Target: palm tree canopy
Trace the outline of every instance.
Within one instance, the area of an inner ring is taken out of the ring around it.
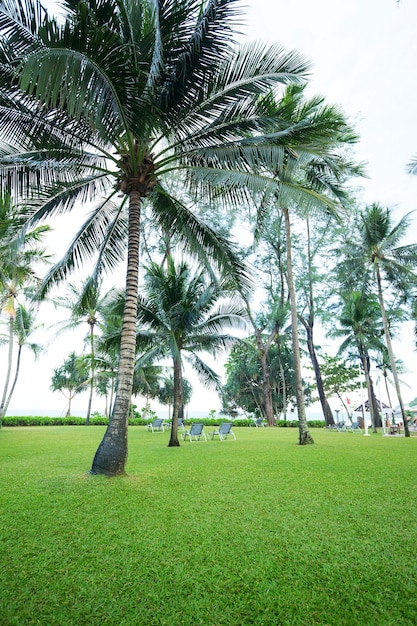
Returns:
[[[391,209],[375,203],[365,208],[361,215],[360,232],[362,236],[362,241],[358,243],[364,254],[367,254],[368,260],[372,265],[378,264],[385,276],[386,280],[400,291],[406,293],[410,284],[417,285],[417,276],[415,272],[417,265],[417,244],[399,245],[406,235],[410,225],[411,213],[404,215],[397,224],[393,224]]]
[[[220,350],[230,348],[238,339],[225,331],[231,328],[241,329],[245,328],[244,311],[239,300],[222,293],[221,287],[215,283],[208,284],[203,271],[193,274],[185,261],[176,264],[169,256],[166,270],[154,262],[147,269],[145,284],[138,305],[138,320],[142,327],[138,332],[138,342],[151,343],[155,355],[170,355],[175,359],[181,360],[184,352],[204,383],[218,383],[218,377],[203,362],[197,353],[201,352],[216,355]]]
[[[0,96],[0,136],[7,145],[0,143],[0,162],[3,184],[12,182],[17,193],[24,192],[23,176],[39,189],[31,203],[33,223],[70,209],[75,203],[100,198],[77,233],[66,255],[47,277],[44,288],[66,276],[69,270],[98,253],[97,267],[110,271],[125,250],[127,221],[124,197],[135,187],[152,206],[155,225],[174,238],[181,234],[183,246],[213,259],[230,274],[232,270],[245,274],[226,240],[196,218],[180,197],[173,197],[163,181],[176,170],[195,193],[214,199],[219,193],[233,205],[247,200],[249,192],[257,194],[274,181],[253,169],[261,153],[263,162],[280,163],[284,133],[271,132],[271,116],[260,95],[281,84],[306,78],[309,66],[297,52],[287,52],[279,45],[250,44],[237,48],[232,37],[240,13],[237,0],[180,0],[175,3],[138,0],[65,1],[63,22],[46,14],[38,0],[0,0],[0,53],[4,66]]]
[[[339,328],[335,328],[330,335],[336,337],[345,338],[339,348],[338,353],[350,352],[351,356],[358,356],[358,350],[362,353],[368,353],[368,350],[376,350],[382,352],[386,352],[385,346],[382,340],[383,334],[383,328],[378,301],[376,297],[369,294],[365,296],[362,292],[358,291],[347,292],[342,294],[342,308],[338,320]]]
[[[50,258],[43,247],[39,245],[43,237],[49,230],[48,226],[40,226],[24,232],[20,230],[24,210],[20,210],[14,205],[10,194],[0,195],[0,310],[4,309],[14,317],[15,311],[15,298],[23,292],[27,294],[41,281],[34,269],[39,262],[48,263]]]

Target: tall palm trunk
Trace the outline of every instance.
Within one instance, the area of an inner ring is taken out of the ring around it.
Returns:
[[[392,345],[391,337],[388,324],[382,292],[382,282],[378,263],[376,263],[376,272],[378,291],[378,296],[383,322],[385,337],[390,364],[398,400],[400,407],[404,428],[405,436],[410,438],[410,434],[407,421],[407,417],[403,403],[397,370]]]
[[[182,367],[180,356],[174,358],[174,397],[173,412],[170,435],[168,447],[179,447],[180,445],[178,437],[178,420],[180,412],[183,413],[183,390]]]
[[[1,426],[2,419],[4,416],[7,408],[6,403],[8,388],[9,386],[11,373],[13,356],[13,347],[14,343],[13,339],[14,321],[14,316],[11,314],[9,314],[9,337],[8,356],[8,360],[6,378],[0,408],[0,428]]]
[[[313,444],[314,441],[309,431],[307,423],[302,383],[300,352],[298,330],[298,321],[294,282],[292,268],[291,232],[289,212],[287,208],[283,208],[285,221],[287,252],[287,261],[288,283],[290,297],[291,317],[292,341],[296,390],[296,397],[299,427],[299,445]]]
[[[90,376],[90,389],[88,403],[86,418],[86,425],[89,425],[91,412],[94,384],[95,369],[94,362],[94,325],[90,323],[90,351],[91,355]]]
[[[126,282],[126,297],[123,318],[120,348],[120,357],[117,380],[116,397],[106,432],[96,452],[90,473],[108,475],[112,476],[124,474],[128,451],[128,418],[132,392],[135,357],[139,262],[140,220],[141,198],[140,192],[134,189],[130,191],[129,204],[129,219],[128,252]]]

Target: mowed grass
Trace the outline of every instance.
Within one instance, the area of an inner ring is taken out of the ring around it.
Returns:
[[[393,438],[313,430],[315,446],[298,447],[296,429],[236,428],[237,441],[186,442],[178,449],[167,447],[168,433],[151,433],[140,427],[130,428],[128,476],[114,479],[88,475],[93,455],[105,429],[101,427],[33,427],[0,430],[0,569],[0,626],[63,626],[234,625],[285,625],[372,626],[413,625],[417,624],[416,497],[416,468],[417,438]]]

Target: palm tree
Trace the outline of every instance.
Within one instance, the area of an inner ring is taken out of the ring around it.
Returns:
[[[95,369],[96,365],[95,354],[95,333],[96,329],[103,325],[103,313],[114,290],[111,290],[102,295],[101,291],[102,283],[101,279],[95,279],[89,276],[80,287],[69,283],[67,295],[55,298],[54,304],[71,310],[71,318],[60,325],[63,330],[68,330],[73,329],[82,324],[87,323],[89,328],[88,339],[90,351],[90,373],[89,394],[86,418],[86,423],[88,426],[91,413],[92,401],[95,382]]]
[[[373,430],[376,433],[376,426],[381,425],[378,416],[378,407],[375,396],[372,379],[370,373],[371,351],[383,353],[385,347],[380,338],[383,333],[378,312],[378,301],[370,294],[366,295],[360,291],[341,293],[342,309],[338,320],[341,328],[333,330],[332,335],[336,337],[345,337],[338,350],[338,354],[347,353],[354,361],[359,357],[362,369],[364,373],[368,396],[368,402]]]
[[[403,403],[395,356],[393,351],[390,327],[387,314],[384,294],[388,288],[401,295],[407,300],[414,294],[417,286],[417,244],[399,245],[406,234],[410,224],[410,213],[402,217],[398,223],[394,225],[390,209],[375,203],[368,206],[359,214],[359,239],[348,243],[350,249],[345,264],[352,275],[357,274],[361,279],[365,291],[376,287],[390,366],[399,403],[406,437],[410,436],[407,422],[408,418]]]
[[[171,406],[174,402],[174,395],[175,391],[174,386],[174,379],[173,374],[168,374],[163,377],[161,383],[162,383],[158,391],[158,399],[161,404],[168,406],[168,419],[171,420]],[[192,391],[193,391],[191,383],[184,377],[182,377],[183,395],[183,402],[184,406],[190,402],[192,395]]]
[[[12,368],[15,324],[17,307],[16,303],[20,297],[32,297],[34,289],[40,280],[35,271],[36,264],[47,262],[49,258],[44,249],[38,245],[49,229],[47,226],[39,226],[22,234],[19,233],[22,217],[13,203],[10,194],[4,194],[0,199],[0,310],[7,314],[9,327],[8,354],[6,376],[0,406],[0,420],[4,416],[8,402],[9,387]]]
[[[231,276],[246,276],[228,241],[204,224],[163,184],[175,171],[197,198],[203,196],[214,201],[219,195],[235,206],[247,201],[249,192],[257,193],[277,183],[263,174],[253,174],[254,164],[269,157],[271,166],[281,158],[282,136],[270,131],[271,118],[260,97],[276,85],[305,77],[309,65],[296,53],[287,53],[278,45],[249,44],[237,49],[232,38],[238,13],[235,0],[179,0],[174,3],[149,0],[114,0],[66,2],[62,24],[49,17],[37,0],[2,0],[0,6],[1,113],[0,136],[8,147],[8,154],[0,158],[3,180],[11,180],[18,193],[22,188],[22,179],[37,189],[32,222],[72,208],[75,202],[93,197],[99,199],[62,259],[45,278],[44,290],[66,276],[69,270],[93,256],[100,271],[111,270],[127,249],[126,294],[116,398],[109,425],[95,456],[91,472],[112,475],[124,473],[127,456],[127,421],[132,387],[138,281],[141,211],[146,201],[152,209],[154,225],[205,261],[212,260]]]
[[[0,427],[2,417],[7,414],[8,407],[14,392],[20,371],[21,359],[22,351],[25,346],[29,348],[33,353],[36,359],[43,348],[40,344],[30,341],[30,336],[42,326],[36,324],[36,312],[34,308],[26,308],[23,304],[19,303],[15,310],[14,329],[14,335],[16,338],[18,346],[18,351],[16,360],[15,373],[10,389],[8,389],[8,394],[3,406],[2,412],[0,415]]]
[[[67,417],[71,415],[71,407],[73,398],[78,394],[86,390],[88,386],[88,364],[84,357],[77,356],[74,351],[68,355],[63,364],[54,370],[51,379],[51,389],[54,391],[60,391],[68,400],[68,404],[66,414]]]
[[[145,326],[138,333],[138,341],[151,344],[152,357],[170,355],[173,361],[174,393],[172,425],[169,446],[179,446],[177,426],[184,406],[183,367],[184,359],[190,363],[203,383],[221,390],[220,378],[199,356],[200,351],[216,356],[219,351],[232,346],[238,339],[224,332],[226,328],[243,328],[245,325],[240,304],[236,299],[226,299],[219,285],[215,282],[207,283],[204,270],[193,275],[187,263],[183,261],[176,266],[172,258],[168,257],[166,270],[156,263],[152,263],[147,269],[143,296],[139,297],[138,310],[138,321]]]

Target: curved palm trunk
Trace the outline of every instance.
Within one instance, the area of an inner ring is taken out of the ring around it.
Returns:
[[[14,319],[13,315],[9,315],[9,336],[8,357],[8,361],[6,377],[0,408],[0,428],[1,426],[2,419],[5,414],[6,410],[6,401],[7,395],[10,379],[12,366],[13,352],[13,347],[14,343],[13,338],[14,323]]]
[[[139,191],[133,189],[130,193],[129,204],[129,219],[128,252],[126,282],[126,296],[123,319],[120,348],[120,357],[118,370],[116,396],[106,432],[96,452],[90,473],[112,476],[124,474],[128,451],[128,419],[132,393],[136,340],[136,330],[139,264],[140,216],[141,197]]]
[[[70,390],[69,393],[68,402],[68,406],[66,414],[66,417],[70,417],[71,415],[71,406],[73,394],[72,390]]]
[[[18,378],[19,373],[20,369],[21,354],[22,350],[22,345],[19,345],[17,356],[16,369],[14,379],[8,396],[4,407],[2,415],[6,415],[8,408],[10,402],[13,395]]]
[[[287,208],[283,208],[285,222],[287,250],[287,261],[288,283],[290,297],[291,315],[292,339],[294,366],[296,389],[296,396],[299,427],[299,445],[313,444],[314,441],[309,431],[307,423],[302,383],[300,350],[298,332],[298,320],[296,304],[295,290],[292,269],[291,234],[289,212]]]
[[[168,447],[179,447],[180,445],[178,437],[178,420],[181,411],[181,418],[183,411],[183,392],[182,369],[180,356],[179,358],[174,358],[174,398],[172,422]]]
[[[383,298],[381,277],[378,263],[376,263],[376,272],[378,291],[378,296],[383,322],[385,337],[391,370],[393,375],[395,387],[404,425],[405,436],[410,438],[410,434],[407,421],[407,417],[403,403],[399,381],[392,344]]]

